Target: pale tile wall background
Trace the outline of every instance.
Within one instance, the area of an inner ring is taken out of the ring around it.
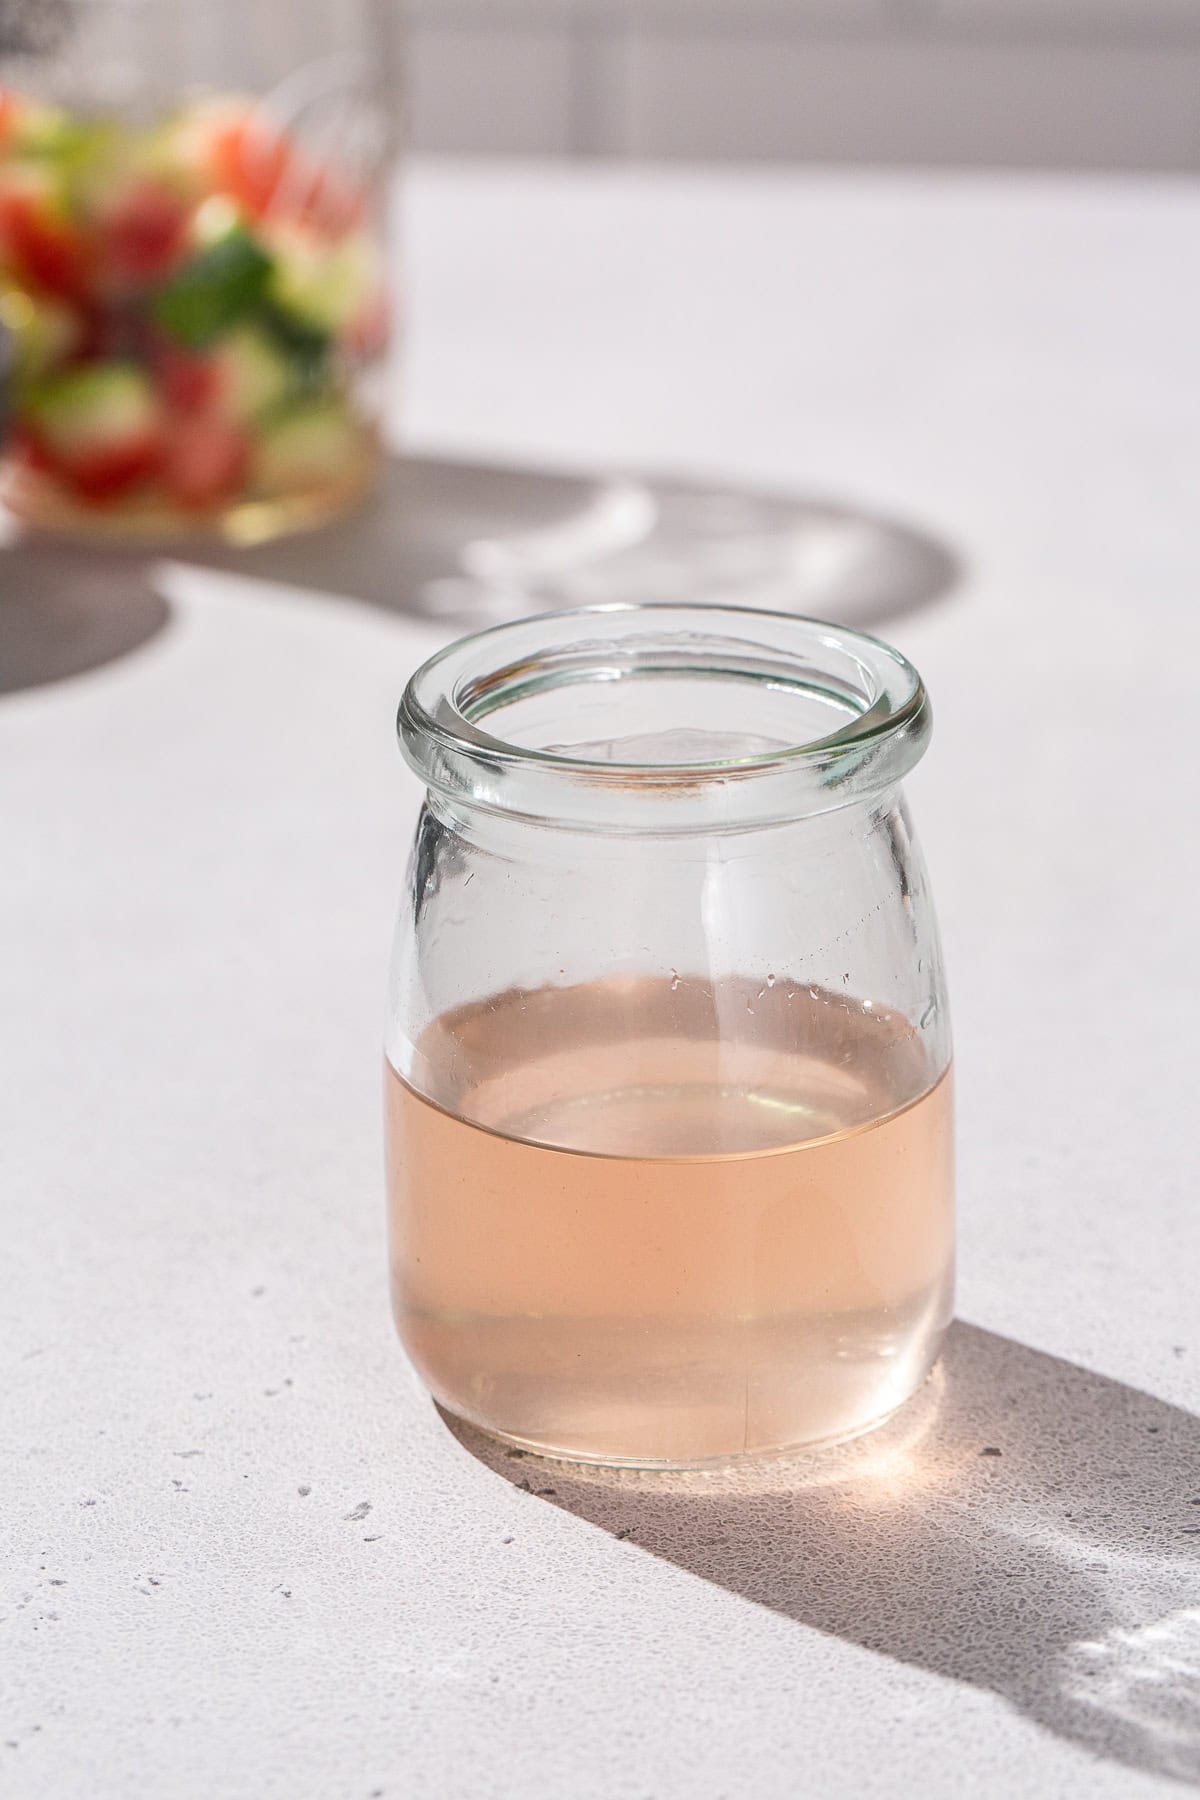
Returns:
[[[1120,169],[1200,170],[1200,0],[408,0],[412,129],[417,147],[444,152],[672,158],[794,159],[827,162]]]

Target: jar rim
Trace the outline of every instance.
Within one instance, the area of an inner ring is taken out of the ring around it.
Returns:
[[[666,830],[768,823],[845,806],[899,779],[924,751],[932,724],[928,696],[917,669],[895,647],[868,633],[815,618],[747,606],[704,603],[615,601],[516,619],[461,638],[432,655],[409,679],[396,724],[405,758],[434,794],[490,810],[579,827]],[[581,745],[519,742],[488,727],[495,714],[558,687],[650,675],[714,676],[757,683],[761,693],[789,688],[814,695],[846,716],[835,728],[735,754],[654,758],[580,752]]]

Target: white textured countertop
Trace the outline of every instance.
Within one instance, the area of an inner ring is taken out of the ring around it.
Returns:
[[[315,591],[337,585],[319,551],[259,554],[253,579],[180,565],[146,575],[17,550],[0,557],[0,622],[25,607],[21,655],[39,655],[33,595],[77,594],[76,636],[170,605],[169,625],[129,657],[0,699],[0,1196],[4,1228],[0,1445],[0,1789],[29,1800],[557,1797],[572,1800],[794,1800],[798,1796],[1145,1796],[1200,1782],[1200,1216],[1197,1200],[1197,670],[1200,665],[1200,186],[426,168],[412,181],[409,240],[416,301],[406,418],[414,447],[479,463],[690,469],[878,508],[943,540],[965,571],[953,593],[887,626],[930,682],[939,729],[911,791],[939,894],[955,1007],[961,1113],[961,1309],[941,1379],[902,1423],[807,1481],[599,1483],[462,1445],[425,1401],[394,1343],[385,1300],[378,1109],[382,969],[416,793],[392,746],[400,686],[435,629]],[[378,537],[351,542],[379,585]]]

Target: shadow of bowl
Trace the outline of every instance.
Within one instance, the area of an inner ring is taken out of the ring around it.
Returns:
[[[953,550],[917,527],[846,504],[670,477],[595,476],[416,457],[386,462],[376,491],[360,510],[320,529],[250,547],[189,538],[163,551],[176,563],[227,571],[443,624],[453,632],[541,610],[624,599],[722,601],[804,612],[871,630],[944,597],[960,581],[961,565]],[[168,618],[151,552],[28,538],[0,550],[0,692],[11,692],[87,673],[137,649],[160,631]]]
[[[868,629],[933,602],[953,590],[963,573],[957,554],[930,533],[868,510],[815,497],[766,492],[675,477],[596,476],[411,456],[388,461],[372,498],[355,514],[304,536],[239,550],[216,545],[179,553],[186,559],[461,627],[495,622],[533,612],[623,599],[737,602],[817,615]]]
[[[23,542],[0,550],[0,695],[71,679],[103,667],[145,646],[163,630],[171,614],[167,603],[155,590],[145,563],[137,557],[94,553],[47,543]]]

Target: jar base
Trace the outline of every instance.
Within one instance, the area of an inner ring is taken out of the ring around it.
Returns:
[[[914,1404],[936,1372],[941,1348],[940,1343],[926,1370],[911,1391],[879,1414],[843,1430],[818,1438],[778,1444],[735,1449],[704,1455],[654,1458],[643,1454],[624,1455],[569,1448],[512,1434],[479,1423],[439,1401],[438,1408],[451,1426],[477,1433],[506,1450],[548,1462],[587,1469],[639,1471],[649,1473],[684,1473],[776,1464],[802,1458],[816,1458],[878,1432]]]
[[[507,1406],[501,1406],[500,1360],[491,1356],[488,1385],[474,1405],[469,1382],[449,1380],[450,1368],[438,1368],[410,1318],[401,1334],[423,1382],[446,1415],[518,1451],[552,1460],[615,1469],[711,1469],[823,1451],[877,1430],[921,1390],[939,1356],[952,1306],[948,1279],[932,1293],[904,1337],[892,1337],[890,1354],[849,1357],[846,1335],[839,1338],[842,1355],[828,1355],[828,1341],[798,1345],[794,1322],[788,1336],[788,1354],[769,1365],[759,1364],[750,1401],[729,1340],[704,1381],[694,1380],[694,1361],[676,1361],[674,1379],[647,1384],[653,1372],[646,1344],[640,1345],[640,1370],[626,1366],[624,1381],[596,1382],[596,1363],[582,1365],[578,1355],[553,1359],[560,1368],[572,1367],[580,1384],[553,1389],[524,1358],[525,1381],[507,1385]],[[690,1381],[679,1382],[679,1368],[691,1369]],[[612,1345],[605,1363],[612,1369]]]

